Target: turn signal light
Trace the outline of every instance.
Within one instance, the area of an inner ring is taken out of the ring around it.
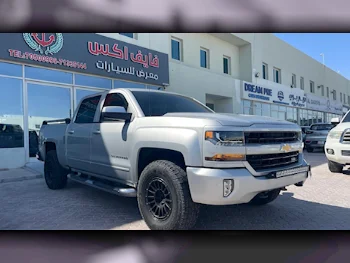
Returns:
[[[212,131],[206,131],[205,134],[205,138],[206,140],[210,139],[214,139],[214,132]]]
[[[240,161],[245,160],[245,155],[243,154],[217,154],[211,157],[205,157],[205,160],[208,161]]]

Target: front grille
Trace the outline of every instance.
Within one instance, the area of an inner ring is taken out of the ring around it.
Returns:
[[[283,167],[284,166],[293,164],[298,162],[298,160],[299,152],[297,151],[295,152],[283,153],[273,154],[251,155],[247,155],[247,160],[252,167],[256,170],[260,170],[264,169],[273,168]]]
[[[343,136],[342,142],[349,143],[350,143],[350,132],[345,132]]]
[[[286,143],[290,143],[297,142],[299,138],[298,137],[298,133],[296,132],[246,132],[245,135],[245,144],[273,144]]]
[[[342,156],[350,156],[350,151],[348,150],[342,150],[341,152]]]

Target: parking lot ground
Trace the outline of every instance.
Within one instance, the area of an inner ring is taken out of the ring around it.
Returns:
[[[329,172],[326,159],[324,153],[305,153],[306,159],[312,166],[312,178],[307,181],[303,187],[289,186],[276,201],[265,206],[255,207],[248,205],[218,206],[203,206],[196,228],[200,230],[297,230],[323,230],[350,229],[350,171],[345,169],[344,174],[333,174]],[[25,181],[0,184],[0,229],[15,230],[42,229],[49,230],[78,229],[82,230],[87,229],[144,230],[148,229],[139,214],[136,199],[132,198],[123,198],[72,182],[69,182],[67,189],[55,191],[49,190],[42,178]]]

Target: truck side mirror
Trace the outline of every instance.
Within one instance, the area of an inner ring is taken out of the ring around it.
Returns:
[[[331,119],[331,124],[336,125],[338,125],[340,122],[340,118],[338,117],[334,118]]]
[[[120,106],[105,106],[107,107],[103,107],[101,115],[101,122],[110,121],[123,121],[128,122],[131,120],[132,114],[127,112],[125,108]]]

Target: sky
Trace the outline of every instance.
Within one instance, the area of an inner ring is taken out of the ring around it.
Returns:
[[[350,54],[349,50],[350,40],[350,33],[276,33],[275,35],[286,42],[305,53],[316,60],[322,63],[322,56],[319,55],[323,52],[325,61],[325,65],[335,71],[340,71],[339,73],[350,80]]]

